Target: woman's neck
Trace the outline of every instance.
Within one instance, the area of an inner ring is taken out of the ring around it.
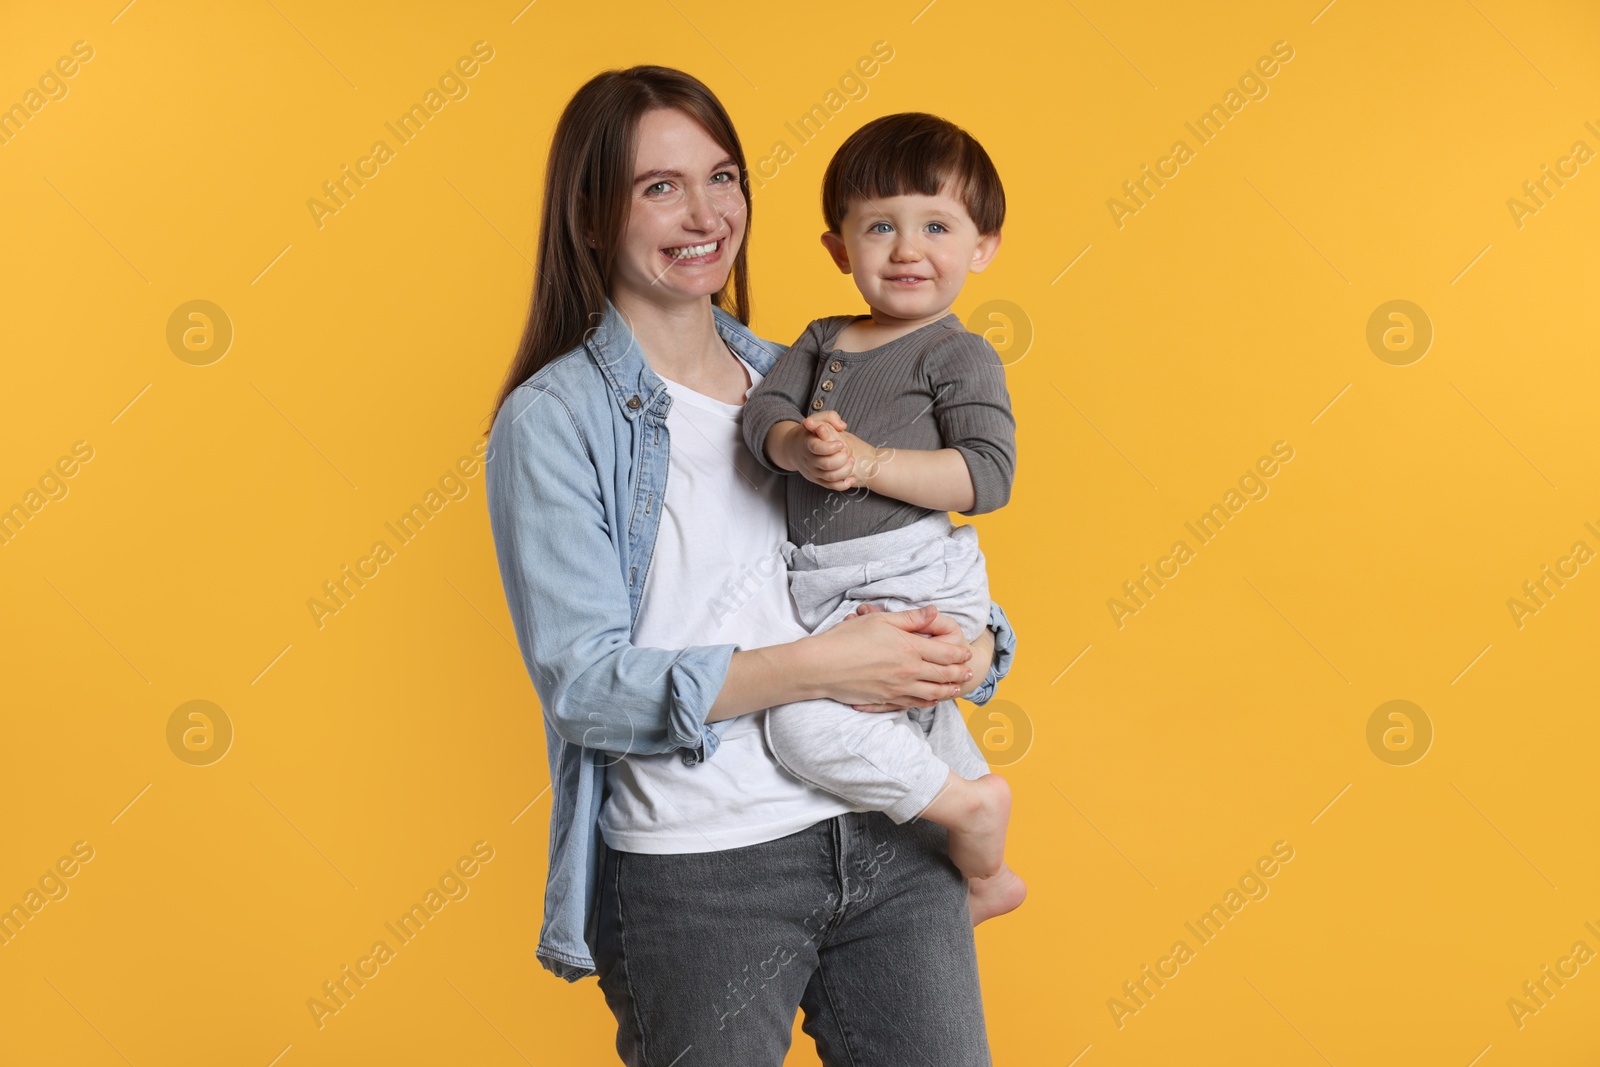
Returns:
[[[685,303],[667,304],[640,298],[631,293],[619,292],[611,295],[612,301],[628,324],[653,369],[659,374],[673,380],[684,381],[683,375],[693,376],[717,343],[717,335],[710,297],[706,297]]]
[[[731,403],[741,403],[750,380],[744,369],[732,356],[718,333],[710,296],[680,304],[665,304],[619,292],[611,296],[612,301],[630,327],[648,363],[659,376]]]

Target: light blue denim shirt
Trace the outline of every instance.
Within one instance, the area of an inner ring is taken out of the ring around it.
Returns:
[[[611,301],[583,344],[551,361],[513,391],[495,416],[486,457],[486,491],[495,549],[518,644],[543,710],[552,793],[547,881],[537,958],[552,972],[572,982],[594,973],[593,951],[599,875],[605,847],[598,828],[607,765],[627,753],[658,754],[679,750],[689,766],[714,757],[726,719],[709,725],[704,720],[723,684],[736,644],[701,645],[680,649],[636,647],[629,643],[652,555],[667,485],[669,394]],[[787,347],[759,339],[724,309],[713,308],[718,331],[730,346],[764,375]],[[992,605],[990,624],[996,635],[993,666],[970,700],[983,704],[1009,669],[1016,640],[1000,607]]]

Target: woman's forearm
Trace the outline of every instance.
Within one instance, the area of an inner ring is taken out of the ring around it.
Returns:
[[[724,683],[705,718],[708,723],[794,701],[824,697],[881,711],[894,707],[928,706],[937,700],[967,695],[983,683],[993,659],[993,633],[986,628],[969,646],[951,619],[936,616],[932,626],[939,639],[913,635],[903,630],[908,612],[895,612],[893,628],[882,617],[863,627],[849,619],[823,634],[780,645],[733,652]],[[837,630],[857,625],[847,636]],[[905,638],[912,637],[912,648],[906,648]]]
[[[717,721],[777,705],[822,696],[820,688],[808,681],[818,669],[808,659],[807,641],[802,640],[756,649],[735,651],[732,656],[725,681],[706,717],[707,722]]]

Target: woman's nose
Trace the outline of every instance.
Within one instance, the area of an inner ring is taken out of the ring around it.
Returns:
[[[691,228],[707,232],[716,229],[721,219],[716,209],[716,205],[707,191],[701,190],[691,193],[687,206],[687,221]]]

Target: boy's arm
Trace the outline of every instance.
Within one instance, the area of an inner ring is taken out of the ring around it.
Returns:
[[[966,512],[974,507],[976,499],[973,481],[966,457],[954,447],[931,450],[902,449],[872,446],[860,438],[845,432],[837,435],[847,442],[856,458],[854,484],[864,486],[875,493],[931,510]],[[831,431],[822,430],[824,437]]]
[[[1005,380],[1005,368],[993,346],[980,335],[962,331],[953,334],[929,353],[924,365],[935,397],[933,411],[943,442],[965,460],[974,494],[969,506],[957,510],[968,516],[996,511],[1009,501],[1016,463],[1015,421]]]
[[[1015,422],[998,353],[979,335],[964,332],[953,335],[930,352],[923,367],[934,395],[933,414],[947,447],[931,451],[878,447],[839,428],[844,425],[832,411],[808,417],[802,425],[825,439],[836,437],[846,442],[855,461],[852,476],[842,487],[861,484],[876,493],[925,508],[974,515],[997,510],[1008,501],[1015,468]]]
[[[762,465],[777,473],[785,473],[791,469],[780,466],[768,452],[766,446],[769,432],[781,423],[797,423],[806,416],[800,408],[810,390],[819,343],[817,333],[821,320],[815,320],[776,362],[747,400],[741,416],[743,436],[748,449]]]

